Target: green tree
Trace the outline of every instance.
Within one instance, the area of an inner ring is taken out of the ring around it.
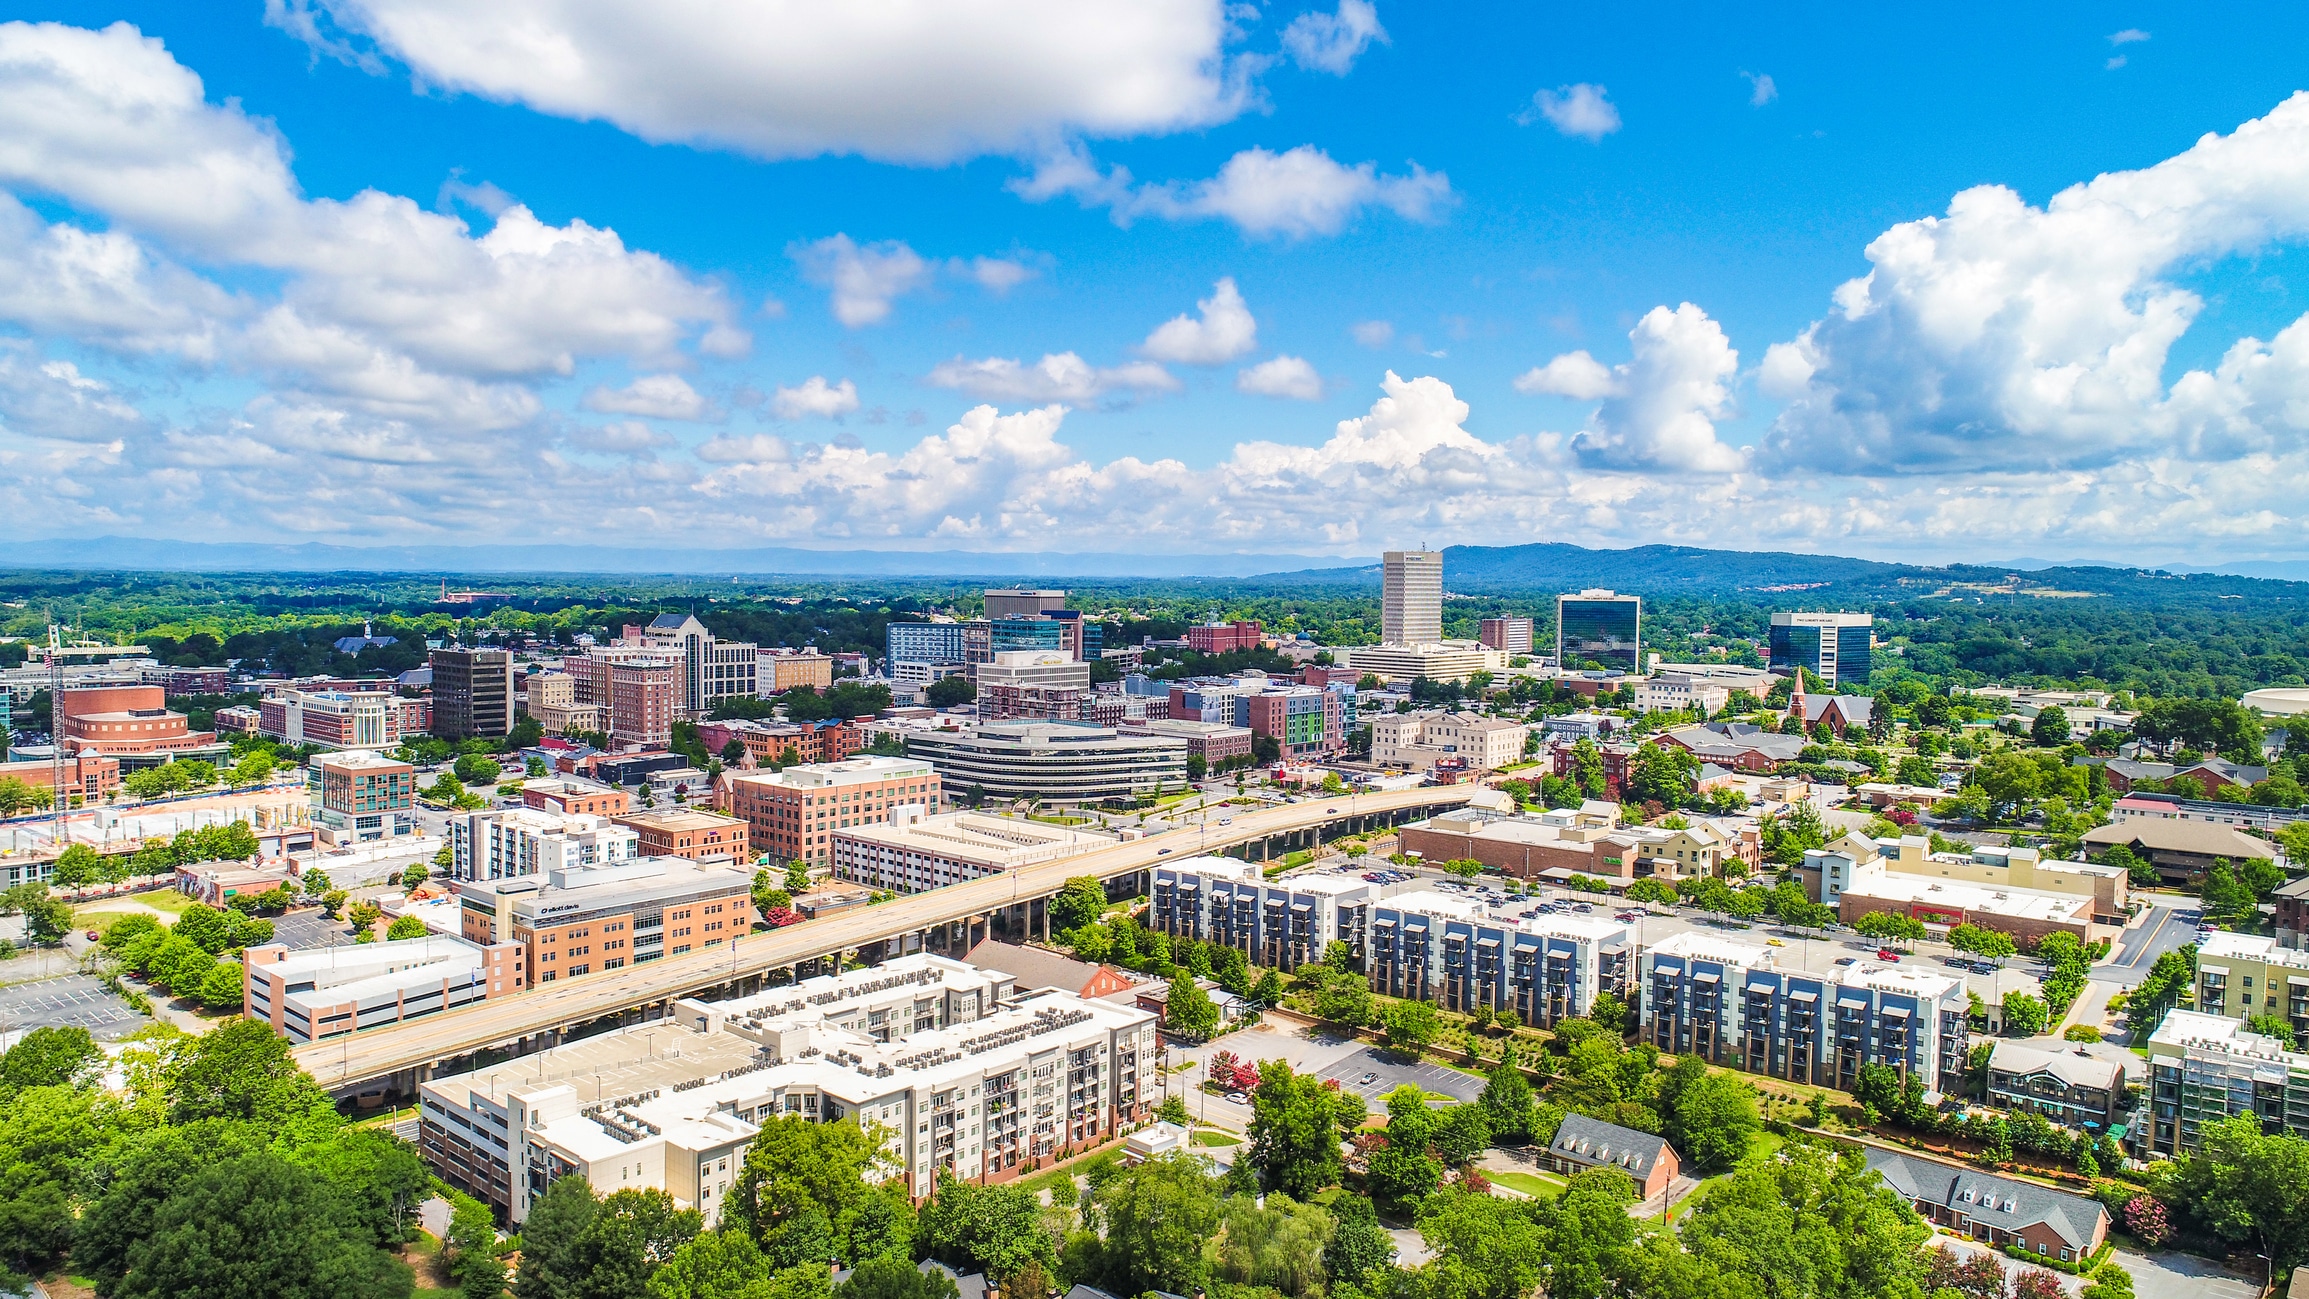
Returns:
[[[207,1009],[222,1011],[240,1009],[244,1004],[244,977],[242,967],[236,962],[217,962],[201,976],[199,984],[191,991]]]
[[[1050,925],[1055,932],[1068,932],[1095,921],[1104,911],[1107,901],[1104,885],[1097,877],[1085,875],[1068,879],[1059,893],[1052,898],[1048,905]]]
[[[1218,1279],[1240,1286],[1262,1287],[1293,1299],[1321,1299],[1327,1288],[1324,1256],[1337,1228],[1331,1215],[1316,1205],[1300,1203],[1280,1193],[1267,1195],[1263,1204],[1253,1197],[1237,1195],[1226,1202],[1223,1230],[1215,1251],[1214,1269]]]
[[[583,1278],[583,1266],[577,1245],[599,1211],[600,1203],[588,1181],[582,1176],[565,1176],[554,1179],[533,1205],[522,1226],[521,1265],[514,1286],[514,1299],[577,1299]]]
[[[266,1024],[255,1020],[232,1020],[194,1039],[175,1078],[170,1119],[179,1124],[214,1117],[272,1122],[307,1110],[316,1103],[327,1104],[325,1095],[289,1056],[288,1043]]]
[[[1762,1127],[1754,1087],[1730,1075],[1705,1073],[1680,1091],[1667,1118],[1668,1138],[1699,1173],[1717,1173],[1731,1168],[1743,1158]]]
[[[1295,1073],[1288,1062],[1279,1058],[1259,1065],[1259,1086],[1250,1094],[1253,1111],[1246,1158],[1259,1175],[1261,1187],[1302,1200],[1339,1183],[1343,1172],[1339,1144],[1337,1097],[1343,1093],[1327,1087],[1313,1075]]]
[[[1698,762],[1692,753],[1680,747],[1646,742],[1638,748],[1631,765],[1627,781],[1627,792],[1636,802],[1656,802],[1667,808],[1685,807],[1690,802],[1698,773]]]
[[[9,1095],[34,1087],[79,1087],[93,1082],[103,1071],[105,1056],[85,1027],[42,1026],[30,1030],[0,1057],[0,1095]]]
[[[1363,1290],[1370,1290],[1373,1276],[1391,1263],[1396,1251],[1394,1242],[1378,1221],[1375,1209],[1368,1198],[1335,1191],[1326,1204],[1334,1219],[1334,1231],[1322,1259],[1333,1280]]]
[[[1911,916],[1891,911],[1875,911],[1862,916],[1854,925],[1855,930],[1864,936],[1893,942],[1912,942],[1925,938],[1927,931],[1923,923]]]
[[[1495,1137],[1504,1141],[1520,1141],[1528,1138],[1531,1129],[1533,1096],[1530,1084],[1513,1060],[1504,1060],[1490,1071],[1479,1101]]]
[[[774,1256],[780,1233],[814,1218],[829,1232],[844,1232],[854,1225],[878,1195],[872,1177],[881,1140],[848,1118],[836,1123],[819,1123],[795,1114],[767,1119],[754,1139],[722,1210],[722,1226],[749,1229]],[[833,1247],[849,1256],[843,1240],[835,1240]]]
[[[2203,1126],[2200,1150],[2180,1172],[2181,1185],[2202,1187],[2202,1198],[2194,1202],[2198,1213],[2214,1232],[2227,1240],[2250,1243],[2269,1260],[2270,1276],[2283,1277],[2309,1257],[2309,1140],[2287,1134],[2264,1134],[2254,1116],[2242,1115]]]
[[[806,863],[798,859],[787,863],[785,886],[790,893],[806,893],[811,887],[810,871]]]
[[[1372,1016],[1373,997],[1362,977],[1328,972],[1315,991],[1314,1008],[1317,1017],[1337,1023],[1358,1027],[1368,1023]]]
[[[864,1261],[833,1292],[835,1299],[957,1299],[958,1291],[953,1280],[935,1269],[918,1269],[905,1258],[885,1256]]]
[[[1438,1117],[1430,1141],[1430,1148],[1446,1167],[1457,1169],[1472,1163],[1491,1143],[1492,1132],[1487,1113],[1480,1105],[1461,1104],[1445,1108]]]
[[[393,941],[424,937],[428,931],[425,921],[420,917],[413,915],[403,915],[394,919],[388,927],[386,933],[386,938]]]
[[[623,1189],[604,1197],[574,1244],[578,1278],[569,1299],[629,1299],[645,1293],[650,1277],[701,1231],[701,1215],[695,1209],[679,1209],[665,1192],[654,1189]]]
[[[778,1294],[776,1273],[749,1233],[734,1230],[702,1232],[681,1246],[649,1277],[647,1299],[768,1299]],[[793,1271],[817,1279],[819,1293],[830,1295],[827,1273],[821,1266]]]
[[[1098,1194],[1098,1204],[1106,1223],[1105,1245],[1099,1252],[1105,1288],[1116,1294],[1142,1294],[1150,1289],[1191,1296],[1205,1278],[1205,1244],[1216,1236],[1222,1217],[1219,1198],[1198,1157],[1175,1153],[1147,1161],[1107,1184]]]
[[[122,1299],[374,1299],[407,1299],[414,1287],[408,1269],[342,1224],[325,1189],[311,1175],[274,1154],[257,1151],[190,1169],[183,1185],[154,1211],[149,1233],[128,1248],[125,1273],[106,1292]]]
[[[2002,1000],[2002,1020],[2005,1033],[2012,1036],[2027,1037],[2042,1033],[2048,1025],[2049,1017],[2045,1003],[2037,997],[2023,993],[2009,993]]]
[[[2060,748],[2070,742],[2070,722],[2065,710],[2055,706],[2045,706],[2032,721],[2030,731],[2031,739],[2036,745],[2046,748]]]
[[[86,844],[72,843],[56,859],[52,868],[52,877],[55,884],[78,891],[98,881],[102,872],[102,856]]]
[[[2289,1050],[2294,1047],[2296,1035],[2292,1022],[2282,1015],[2265,1012],[2250,1016],[2244,1020],[2245,1031],[2278,1039]]]
[[[1186,1039],[1196,1041],[1206,1040],[1216,1030],[1219,1020],[1219,1010],[1208,994],[1201,989],[1189,972],[1182,970],[1171,979],[1165,1006],[1164,1026],[1167,1031]]]
[[[967,678],[960,676],[950,676],[931,683],[923,691],[924,698],[930,706],[943,709],[957,707],[975,699],[975,687]]]
[[[1955,926],[1949,933],[1948,942],[1957,949],[1992,959],[2008,958],[2016,954],[2017,948],[2010,936],[2001,932],[1966,923]]]
[[[430,877],[430,868],[424,862],[413,862],[403,872],[400,878],[401,886],[406,890],[413,891],[425,883]]]
[[[466,1299],[497,1299],[504,1292],[507,1270],[499,1255],[499,1243],[490,1207],[486,1205],[458,1191],[449,1193],[451,1213],[446,1240],[449,1273]]]
[[[1381,1025],[1390,1048],[1412,1055],[1420,1054],[1441,1031],[1440,1017],[1432,1002],[1406,1000],[1391,1003],[1381,1015]]]
[[[921,1209],[915,1248],[961,1272],[977,1270],[1006,1283],[1030,1262],[1056,1267],[1053,1240],[1040,1228],[1040,1201],[1034,1192],[1019,1184],[989,1186],[960,1180],[942,1174],[931,1198]]]
[[[455,759],[451,769],[457,780],[466,786],[494,784],[500,777],[500,766],[494,759],[477,754],[464,754]]]

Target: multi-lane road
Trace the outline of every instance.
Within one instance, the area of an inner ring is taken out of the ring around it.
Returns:
[[[296,1060],[325,1087],[341,1091],[383,1081],[410,1070],[723,985],[735,979],[874,944],[1051,895],[1070,878],[1091,874],[1109,878],[1236,845],[1364,818],[1463,805],[1479,787],[1463,785],[1331,797],[1237,813],[1224,826],[1213,821],[970,882],[906,896],[884,904],[743,938],[734,944],[535,988],[449,1012],[298,1047]]]

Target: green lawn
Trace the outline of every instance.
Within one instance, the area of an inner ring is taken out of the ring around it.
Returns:
[[[1539,1174],[1519,1172],[1496,1172],[1482,1169],[1482,1177],[1497,1185],[1502,1185],[1540,1199],[1552,1199],[1566,1189],[1566,1184],[1559,1179]]]
[[[1241,1144],[1241,1138],[1231,1133],[1206,1129],[1194,1132],[1192,1140],[1194,1144],[1211,1147],[1229,1147]]]

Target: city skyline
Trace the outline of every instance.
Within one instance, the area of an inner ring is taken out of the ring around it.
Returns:
[[[2153,537],[2157,562],[2302,558],[2299,315],[2283,251],[2309,229],[2309,102],[2280,53],[2302,16],[2211,15],[2155,5],[2116,19],[2010,14],[1919,40],[1884,17],[1751,21],[1698,13],[1639,36],[1598,15],[1444,12],[1358,2],[1234,11],[1196,0],[1042,22],[1027,7],[953,31],[875,36],[841,14],[669,17],[643,34],[581,6],[517,5],[433,22],[414,0],[303,0],[244,11],[56,2],[0,29],[0,259],[14,274],[0,312],[0,497],[32,534],[399,544],[496,541],[1060,551],[1372,553],[1411,545],[1674,542],[1936,560],[2123,555]],[[527,23],[553,32],[570,62],[492,56]]]

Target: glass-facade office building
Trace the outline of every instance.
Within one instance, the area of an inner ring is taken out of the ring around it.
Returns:
[[[1867,683],[1872,672],[1872,615],[1837,613],[1774,613],[1769,630],[1769,660],[1771,669],[1788,673],[1801,666],[1831,686]]]
[[[951,665],[964,663],[964,626],[958,623],[893,623],[888,624],[886,635],[887,657],[890,662]]]
[[[1564,670],[1602,669],[1636,673],[1641,667],[1640,638],[1641,598],[1601,589],[1559,596],[1557,606],[1557,665]]]

